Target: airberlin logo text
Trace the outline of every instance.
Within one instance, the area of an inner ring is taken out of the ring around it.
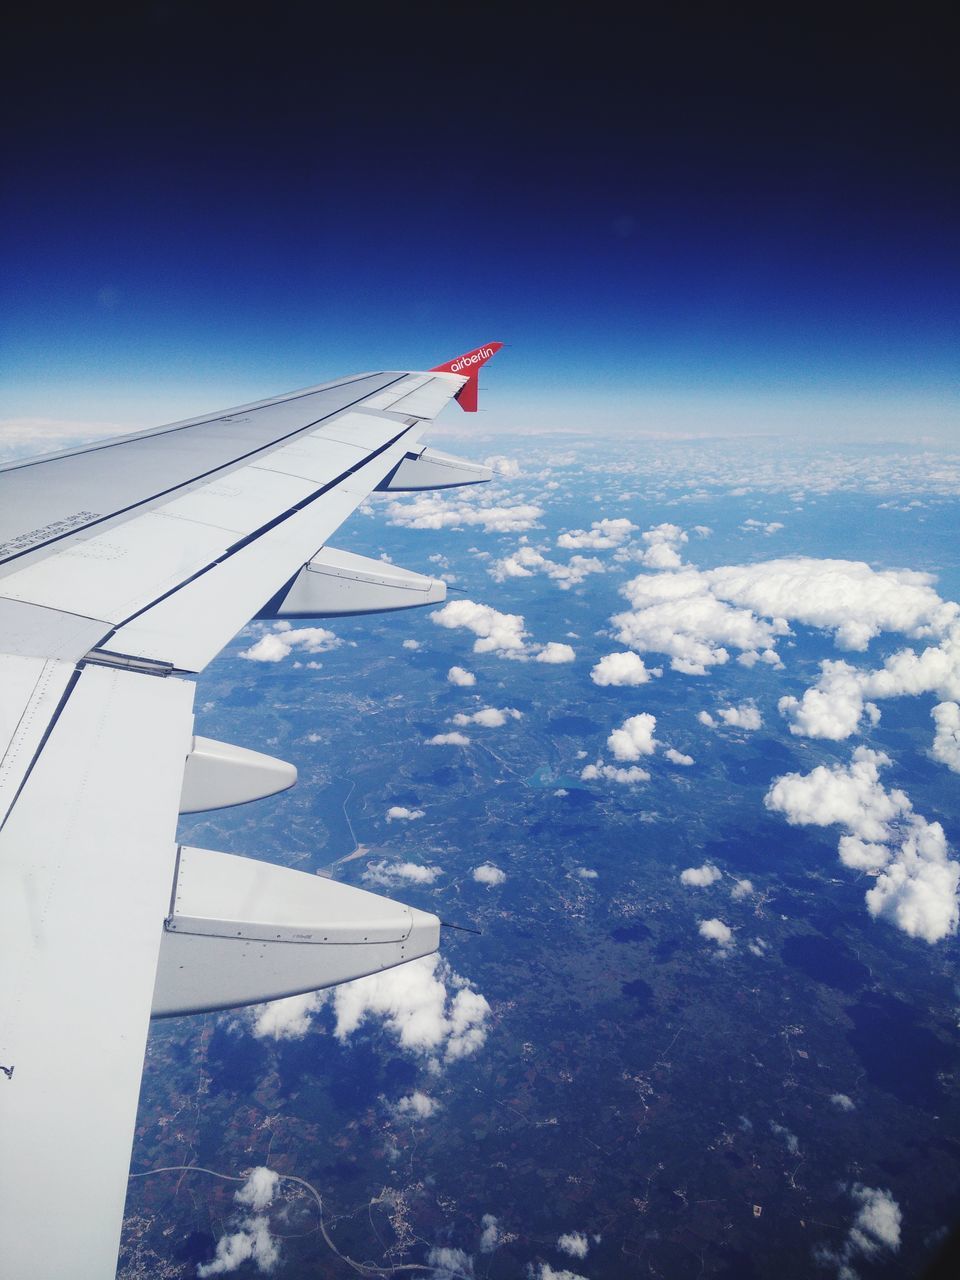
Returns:
[[[462,357],[448,367],[451,372],[456,372],[467,366],[479,363],[487,359],[495,353],[491,348],[485,347],[480,349],[472,355]]]

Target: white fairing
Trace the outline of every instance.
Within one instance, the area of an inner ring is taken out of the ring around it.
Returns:
[[[390,563],[324,547],[301,571],[284,595],[260,615],[278,618],[333,617],[392,611],[444,602],[447,592],[445,582],[401,568]]]
[[[484,465],[460,459],[436,450],[424,449],[417,454],[405,456],[391,476],[379,486],[381,491],[415,491],[437,489],[487,482],[494,476],[492,470]]]
[[[206,1011],[276,999],[341,983],[432,953],[439,946],[439,920],[434,915],[319,876],[221,852],[184,847],[180,850],[171,912],[165,924],[152,1007],[153,1017]]]
[[[293,765],[266,754],[195,735],[185,766],[180,802],[180,813],[202,812],[247,803],[279,793],[292,787],[297,782],[297,770]]]

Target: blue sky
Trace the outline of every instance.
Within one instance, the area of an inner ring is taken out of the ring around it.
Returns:
[[[167,4],[146,14],[22,20],[7,129],[10,164],[4,210],[3,419],[50,418],[147,425],[369,368],[421,367],[493,338],[510,344],[488,376],[482,428],[773,433],[950,441],[960,434],[956,402],[957,296],[956,166],[948,134],[951,82],[941,31],[830,27],[700,13],[642,18],[647,37],[597,21],[546,32],[503,20],[464,32],[428,21],[416,25],[318,25],[307,6],[287,5],[266,20],[253,8]]]

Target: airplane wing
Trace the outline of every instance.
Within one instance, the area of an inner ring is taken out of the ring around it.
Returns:
[[[251,618],[323,617],[409,607],[444,599],[444,582],[331,548],[327,539],[371,492],[440,488],[489,480],[490,470],[423,447],[421,432],[453,397],[475,409],[476,371],[502,344],[490,344],[430,372],[372,372],[208,416],[0,468],[0,1252],[10,1280],[114,1276],[149,1017],[232,1007],[332,985],[436,951],[440,924],[435,916],[327,879],[222,852],[177,846],[177,815],[253,800],[293,785],[297,771],[267,755],[194,735],[194,677]]]

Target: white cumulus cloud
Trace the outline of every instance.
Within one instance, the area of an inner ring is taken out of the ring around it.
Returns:
[[[445,733],[439,733],[426,740],[427,745],[455,746],[464,747],[469,745],[470,741],[470,737],[456,731]]]
[[[765,798],[766,808],[783,814],[791,825],[840,826],[846,831],[837,844],[841,863],[876,878],[864,897],[870,915],[889,921],[910,936],[919,937],[931,944],[955,933],[960,915],[960,865],[950,857],[943,828],[914,812],[910,800],[901,789],[887,790],[879,780],[880,769],[892,763],[885,754],[862,747],[855,749],[850,766],[818,766],[807,774],[790,773],[775,780]]]
[[[420,809],[411,809],[404,806],[391,806],[386,813],[386,819],[388,822],[399,821],[411,821],[421,819],[424,815],[424,810]]]
[[[536,1280],[586,1280],[586,1278],[579,1274],[566,1269],[556,1270],[547,1263],[544,1262],[539,1264],[539,1268],[536,1274]]]
[[[591,671],[591,680],[599,686],[637,686],[648,682],[656,671],[647,668],[642,658],[632,651],[610,653],[601,658]]]
[[[390,1107],[393,1114],[399,1118],[418,1120],[426,1119],[433,1115],[439,1108],[439,1102],[420,1091],[416,1089],[414,1092],[401,1098]]]
[[[687,754],[681,752],[675,748],[669,747],[664,754],[666,759],[675,765],[682,767],[691,767],[695,762],[694,758]]]
[[[484,465],[492,469],[497,476],[506,479],[514,479],[520,476],[521,470],[518,460],[502,455],[493,455],[484,459]]]
[[[557,665],[573,662],[576,656],[573,648],[569,644],[551,641],[544,645],[536,655],[535,661],[546,664]]]
[[[525,543],[508,556],[495,561],[487,570],[497,583],[510,579],[531,577],[538,573],[544,574],[564,590],[581,584],[588,575],[606,572],[605,565],[595,557],[575,555],[566,562],[552,561],[540,551]]]
[[[327,991],[315,991],[289,997],[255,1006],[248,1012],[252,1020],[252,1031],[255,1038],[280,1040],[300,1039],[308,1032],[316,1012],[326,1002]]]
[[[777,664],[776,639],[788,633],[793,622],[832,632],[838,647],[861,651],[882,631],[900,632],[914,637],[939,636],[960,613],[958,606],[941,600],[932,586],[932,576],[908,570],[876,570],[862,562],[798,557],[700,571],[689,567],[635,578],[622,589],[633,610],[612,618],[619,640],[640,652],[655,651],[669,655],[674,669],[703,676],[708,667],[729,661],[730,650],[738,650],[748,664],[760,659]]]
[[[612,731],[607,740],[608,747],[618,761],[638,761],[641,756],[653,755],[658,741],[652,736],[656,725],[656,717],[649,713],[640,713],[626,719],[621,727]]]
[[[447,496],[436,493],[421,493],[410,499],[395,499],[387,505],[387,518],[391,525],[409,528],[433,530],[448,528],[477,527],[488,533],[518,533],[527,531],[537,525],[543,514],[543,509],[536,504],[508,501],[498,504],[469,493]]]
[[[345,1041],[368,1019],[379,1018],[403,1049],[436,1061],[450,1061],[474,1053],[485,1042],[490,1008],[488,1001],[436,954],[333,988],[332,1004],[336,1018],[335,1035]]]
[[[589,531],[578,529],[562,533],[557,539],[557,546],[567,549],[585,549],[602,550],[620,546],[637,527],[628,519],[622,518],[605,518],[593,522]]]
[[[478,653],[492,653],[498,656],[517,656],[524,652],[526,635],[523,616],[503,613],[489,606],[477,603],[468,599],[460,599],[450,602],[430,614],[431,621],[448,629],[464,628],[472,632],[476,637],[473,650]]]
[[[369,883],[386,886],[394,885],[400,882],[419,884],[432,884],[443,873],[441,868],[433,866],[426,866],[410,862],[390,863],[385,860],[369,864],[363,873],[362,878]]]
[[[460,666],[454,665],[449,670],[447,676],[448,682],[456,686],[463,687],[470,687],[476,685],[476,677],[474,673],[466,670]]]
[[[686,868],[679,874],[681,883],[688,886],[707,887],[715,883],[722,878],[722,873],[716,866],[707,863],[699,867]]]
[[[523,714],[514,708],[502,708],[486,707],[472,713],[457,713],[451,718],[453,723],[461,727],[474,724],[489,728],[501,727],[510,720],[519,720]]]
[[[589,1250],[589,1242],[585,1233],[576,1231],[561,1234],[558,1238],[557,1243],[558,1249],[572,1257],[579,1259],[585,1258]]]
[[[715,942],[721,951],[727,951],[733,947],[733,934],[729,926],[717,918],[711,918],[700,922],[698,931],[702,938]]]
[[[837,1249],[823,1246],[815,1251],[815,1258],[823,1265],[836,1265],[838,1280],[856,1280],[857,1273],[851,1264],[862,1257],[872,1261],[881,1258],[884,1253],[894,1253],[899,1250],[901,1242],[902,1212],[897,1202],[889,1190],[867,1186],[857,1183],[848,1192],[858,1208],[853,1222],[842,1245]]]
[[[498,1220],[493,1214],[484,1214],[481,1219],[481,1233],[479,1241],[479,1250],[483,1253],[492,1253],[501,1241],[501,1233]]]
[[[279,1245],[271,1234],[269,1220],[263,1212],[272,1203],[279,1180],[279,1174],[263,1166],[253,1169],[234,1198],[237,1203],[251,1209],[253,1214],[233,1218],[237,1229],[222,1236],[218,1241],[214,1260],[197,1266],[197,1274],[200,1278],[225,1274],[238,1270],[243,1263],[251,1261],[262,1274],[270,1274],[280,1261]]]
[[[307,627],[293,628],[289,623],[280,621],[274,624],[273,628],[247,649],[241,652],[239,656],[249,661],[277,663],[288,657],[294,649],[310,654],[323,653],[340,646],[343,642],[332,632],[322,627]]]
[[[464,1250],[447,1246],[438,1246],[430,1249],[426,1259],[436,1280],[473,1280],[474,1274],[473,1259]]]
[[[503,870],[491,863],[487,862],[473,869],[472,875],[474,880],[489,887],[498,886],[506,881],[506,874]]]
[[[955,772],[960,773],[960,704],[951,701],[937,704],[931,713],[936,725],[936,732],[931,751],[932,756]]]
[[[762,719],[756,705],[749,700],[737,706],[731,706],[719,708],[717,714],[726,726],[749,731],[758,730],[762,725]]]
[[[638,766],[620,767],[610,765],[599,762],[585,766],[581,771],[580,778],[587,781],[603,778],[625,785],[632,785],[642,782],[649,781],[651,775],[648,771]]]

